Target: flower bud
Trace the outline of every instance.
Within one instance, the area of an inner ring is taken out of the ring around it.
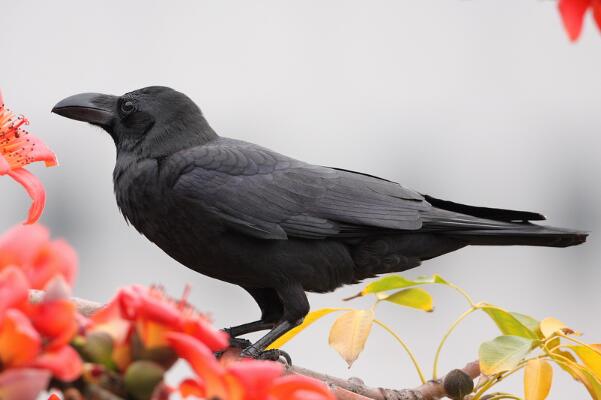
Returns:
[[[443,386],[448,397],[454,400],[462,400],[466,396],[472,392],[474,388],[474,384],[472,379],[464,372],[458,369],[454,369],[447,374],[444,378]]]
[[[113,368],[114,364],[112,359],[113,347],[113,339],[107,332],[92,332],[86,336],[85,342],[81,350],[82,355],[86,361],[89,361],[97,364],[101,364],[109,368]]]
[[[151,397],[156,386],[163,380],[163,376],[165,371],[161,366],[154,362],[145,360],[132,362],[128,368],[124,377],[124,384],[127,392],[136,400],[149,400]]]

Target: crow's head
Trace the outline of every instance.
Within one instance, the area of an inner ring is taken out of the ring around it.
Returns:
[[[95,93],[82,93],[64,99],[55,105],[52,112],[68,118],[87,122],[101,127],[111,135],[119,151],[134,152],[150,156],[166,155],[181,149],[202,144],[216,136],[202,115],[201,111],[192,100],[185,95],[168,87],[151,86],[118,96]]]

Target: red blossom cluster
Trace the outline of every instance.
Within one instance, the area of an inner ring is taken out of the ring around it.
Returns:
[[[131,286],[120,290],[115,298],[102,310],[93,316],[86,330],[87,342],[83,347],[84,358],[121,372],[125,377],[125,387],[128,394],[140,399],[158,398],[172,391],[163,381],[164,374],[178,357],[186,360],[197,374],[195,378],[185,379],[177,389],[183,397],[193,396],[197,398],[241,400],[260,400],[299,399],[326,400],[334,398],[329,389],[321,383],[309,378],[295,375],[283,376],[283,367],[278,363],[266,361],[217,359],[214,353],[228,348],[229,339],[227,334],[212,327],[206,317],[198,312],[183,299],[178,301],[171,299],[160,289],[152,287]]]
[[[0,238],[0,398],[25,400],[36,397],[39,392],[46,388],[51,377],[68,382],[78,378],[82,370],[82,362],[77,352],[69,344],[78,331],[78,319],[75,307],[69,298],[70,292],[68,282],[72,281],[76,266],[75,253],[67,244],[61,241],[50,242],[46,228],[35,225],[15,227]],[[28,300],[30,289],[44,289],[45,293],[41,302],[32,305]]]
[[[280,363],[267,361],[216,359],[215,353],[228,348],[229,338],[225,332],[213,328],[206,316],[192,308],[185,299],[175,300],[169,297],[159,288],[134,285],[121,289],[110,303],[88,319],[80,316],[69,297],[77,266],[77,258],[73,249],[63,240],[51,240],[47,229],[36,224],[14,227],[0,237],[0,398],[7,400],[33,400],[53,382],[62,382],[56,387],[65,388],[95,385],[123,398],[145,400],[166,398],[176,390],[182,397],[241,400],[268,400],[291,399],[332,400],[334,396],[324,384],[306,377],[285,374]],[[189,363],[196,375],[181,382],[175,390],[164,383],[164,375],[180,356]],[[28,301],[31,289],[44,289],[43,300],[35,304]],[[115,378],[122,383],[114,387]]]

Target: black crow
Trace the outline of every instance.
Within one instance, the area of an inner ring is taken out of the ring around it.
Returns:
[[[378,275],[417,267],[421,262],[470,245],[523,245],[565,247],[584,243],[586,233],[536,225],[530,222],[544,220],[542,214],[464,205],[421,194],[388,180],[352,171],[308,164],[251,143],[221,137],[211,128],[194,102],[185,95],[167,87],[148,87],[119,96],[91,93],[79,94],[60,101],[52,110],[59,115],[100,126],[111,135],[118,150],[113,177],[117,203],[124,216],[135,228],[181,264],[205,275],[241,286],[257,301],[262,313],[260,320],[227,329],[233,337],[261,330],[271,330],[242,353],[246,356],[261,357],[266,347],[285,332],[298,325],[310,310],[305,292],[325,292]]]

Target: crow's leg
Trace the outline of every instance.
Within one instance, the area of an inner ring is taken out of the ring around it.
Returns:
[[[283,308],[282,301],[274,289],[260,288],[247,288],[243,288],[248,291],[258,304],[261,310],[261,319],[256,321],[229,328],[223,329],[233,338],[242,335],[262,330],[272,329],[275,325],[275,323],[281,319],[284,311]]]
[[[283,314],[280,320],[268,333],[253,344],[242,351],[241,356],[245,357],[267,359],[277,359],[281,356],[284,356],[290,364],[290,357],[285,353],[280,350],[275,349],[265,351],[266,348],[281,336],[293,328],[302,323],[310,308],[304,289],[298,283],[275,289],[283,305]]]

